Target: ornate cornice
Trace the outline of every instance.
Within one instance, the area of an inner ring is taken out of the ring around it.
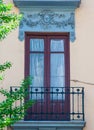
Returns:
[[[60,6],[64,7],[65,6],[74,6],[75,8],[79,7],[81,0],[13,0],[16,6],[20,7],[21,6]]]
[[[70,40],[73,42],[75,39],[75,8],[77,8],[79,6],[80,2],[80,0],[47,0],[14,0],[14,3],[19,7],[20,11],[23,15],[23,18],[21,22],[20,21],[19,32],[19,38],[21,41],[24,40],[24,32],[69,32],[70,34]],[[48,5],[47,3],[51,3],[50,4],[50,6],[48,6],[49,4]],[[40,2],[40,3],[37,7],[38,2]],[[56,2],[57,4],[59,6],[56,6]],[[47,5],[44,6],[44,3]],[[48,2],[46,3],[44,2]],[[32,6],[31,4],[32,2]]]

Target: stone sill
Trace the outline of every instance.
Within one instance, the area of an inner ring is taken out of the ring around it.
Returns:
[[[27,130],[82,130],[85,125],[85,121],[22,121],[24,120],[20,121],[14,125],[13,124],[13,129],[16,130],[24,130],[22,129]]]

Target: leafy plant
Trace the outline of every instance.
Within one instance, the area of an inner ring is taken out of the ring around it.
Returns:
[[[30,106],[35,102],[31,101],[25,102],[26,103],[22,102],[22,103],[20,106],[20,104],[17,106],[14,105],[15,103],[21,101],[19,100],[23,101],[24,99],[28,93],[28,87],[31,83],[31,82],[30,78],[26,78],[28,79],[23,80],[19,89],[16,90],[18,91],[12,91],[8,92],[10,91],[4,89],[0,89],[0,93],[5,96],[5,100],[1,102],[0,103],[0,129],[2,130],[4,127],[9,126],[10,126],[24,117],[25,113],[25,112],[29,106]],[[12,11],[12,9],[13,5],[9,4],[7,4],[3,3],[3,0],[0,0],[0,40],[3,40],[9,33],[10,32],[18,26],[21,18],[22,18],[22,15],[18,15],[18,14],[11,13]],[[9,62],[5,62],[4,64],[0,65],[0,74],[2,73],[6,70],[11,68],[10,67],[13,65]],[[0,75],[0,80],[4,79],[3,78],[3,77],[4,76]]]
[[[8,34],[10,32],[18,26],[21,18],[22,18],[22,15],[14,14],[16,13],[11,13],[11,12],[13,5],[11,4],[6,4],[2,2],[4,1],[0,0],[0,40],[4,39]]]
[[[9,33],[10,32],[18,26],[20,21],[22,17],[22,15],[20,15],[13,13],[12,12],[13,5],[11,4],[6,4],[2,1],[4,0],[0,0],[0,41],[4,39]],[[0,73],[1,73],[7,69],[11,67],[11,63],[9,62],[7,62],[1,65],[0,66]],[[0,74],[0,80],[3,80],[4,78],[2,74]]]
[[[6,70],[7,69],[11,69],[9,68],[13,65],[9,62],[5,62],[4,64],[0,65],[0,72],[2,72]]]
[[[0,65],[0,80],[3,80],[4,78],[4,74],[5,70],[10,69],[12,66],[11,62],[5,62],[5,63]]]
[[[31,83],[31,79],[30,78],[26,78],[26,79],[22,81],[21,86],[15,91],[11,91],[9,92],[8,90],[0,89],[0,93],[4,95],[7,98],[2,102],[0,104],[0,129],[2,130],[4,127],[9,126],[10,126],[24,117],[25,113],[25,112],[29,106],[30,106],[35,102],[31,100],[25,103],[24,102],[20,104],[17,106],[13,105],[15,104],[15,102],[19,101],[23,101],[26,96],[27,96],[28,92],[27,89],[28,91],[28,87]]]

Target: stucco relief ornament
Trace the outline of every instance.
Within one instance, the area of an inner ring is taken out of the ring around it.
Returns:
[[[75,32],[70,32],[70,38],[72,42],[74,42],[76,38],[75,36]]]
[[[61,12],[50,10],[43,10],[39,12],[29,12],[31,11],[24,12],[23,16],[24,16],[21,22],[20,21],[19,38],[22,41],[24,38],[24,32],[27,31],[37,31],[42,32],[40,31],[44,32],[42,31],[51,32],[49,31],[54,32],[70,32],[70,37],[71,41],[74,41],[75,39],[75,29],[74,16],[74,12],[69,12],[59,11]]]
[[[53,16],[54,16],[53,12],[49,11],[50,10],[46,10],[44,11],[43,11],[38,14],[40,17],[40,21],[43,26],[44,24],[44,28],[46,26],[47,27],[51,25],[52,24]]]
[[[44,21],[45,23],[49,23],[50,19],[49,15],[46,14],[44,17]]]
[[[50,20],[50,16],[47,14],[45,14],[43,19],[44,23],[45,25],[45,23],[48,24],[49,24]]]

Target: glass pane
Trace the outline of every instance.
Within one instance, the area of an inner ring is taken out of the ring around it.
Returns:
[[[40,99],[43,98],[43,95],[41,95],[41,91],[44,91],[42,90],[44,89],[40,88],[44,86],[44,54],[30,54],[30,76],[34,77],[33,78],[32,83],[32,87],[31,85],[32,89],[33,94],[31,96],[32,99],[36,99],[36,98]]]
[[[44,51],[44,39],[30,39],[30,51]]]
[[[62,39],[55,39],[51,40],[51,51],[58,51],[59,53],[59,51],[63,52],[64,50],[64,40]]]
[[[65,67],[64,54],[51,54],[51,71],[50,69],[51,73],[51,91],[53,91],[54,92],[53,97],[52,96],[52,95],[50,96],[54,99],[64,99],[64,94],[62,98],[62,94],[59,93],[63,91],[64,91],[65,83]],[[58,88],[58,93],[56,93],[56,92]]]

